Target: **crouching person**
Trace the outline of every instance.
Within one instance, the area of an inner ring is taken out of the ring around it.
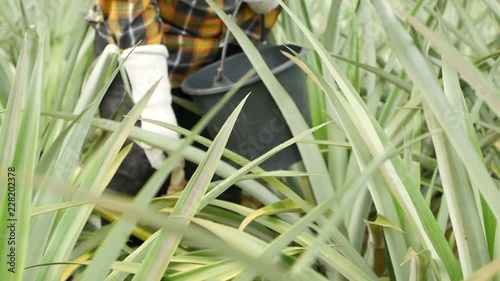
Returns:
[[[225,30],[223,22],[204,0],[97,0],[86,19],[96,30],[94,56],[98,56],[104,49],[107,44],[116,44],[122,52],[121,59],[128,57],[123,65],[130,83],[132,96],[125,109],[127,111],[144,96],[147,91],[158,79],[162,78],[141,116],[142,117],[180,126],[190,130],[201,118],[171,101],[173,95],[188,100],[192,99],[180,89],[181,82],[189,75],[202,67],[219,59],[221,46]],[[134,196],[153,173],[166,159],[163,151],[143,144],[135,144],[107,188]],[[279,13],[278,0],[215,0],[213,1],[229,15],[236,11],[235,21],[254,42],[261,40],[261,36],[269,31],[275,23]],[[125,91],[122,79],[117,76],[100,105],[100,113],[103,118],[112,118],[121,104]],[[171,176],[172,183],[167,181],[161,191],[164,195],[167,186],[171,184],[175,186],[182,185],[182,169],[188,179],[197,167],[191,163],[186,163],[185,167],[180,167],[175,176]],[[175,132],[147,122],[140,122],[142,128],[169,138],[180,138]],[[241,201],[241,191],[233,186],[225,194],[221,195],[221,199],[237,202]],[[240,48],[233,44],[229,49],[229,54],[239,52]],[[201,134],[208,138],[206,130]],[[132,47],[139,45],[132,52]]]

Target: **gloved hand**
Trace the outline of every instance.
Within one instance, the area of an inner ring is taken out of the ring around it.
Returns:
[[[136,103],[142,98],[155,82],[161,79],[156,89],[145,108],[142,112],[141,117],[177,125],[177,121],[173,110],[171,106],[172,101],[171,88],[167,73],[168,69],[167,63],[168,51],[165,46],[159,45],[146,45],[136,47],[132,53],[132,48],[127,49],[121,54],[121,59],[125,59],[128,54],[130,54],[124,63],[124,67],[126,71],[131,87],[132,97],[133,102]],[[166,158],[162,150],[156,149],[144,143],[138,144],[144,149],[146,156],[153,168],[158,169]],[[178,139],[179,137],[176,132],[148,122],[142,121],[141,127],[146,130],[171,138]]]
[[[242,0],[247,3],[250,8],[256,13],[261,14],[266,14],[275,9],[279,4],[279,0]]]

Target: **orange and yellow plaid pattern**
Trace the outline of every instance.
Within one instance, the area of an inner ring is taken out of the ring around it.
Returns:
[[[170,81],[173,87],[178,87],[186,77],[214,59],[218,51],[225,32],[225,26],[208,4],[203,0],[96,0],[96,4],[91,10],[86,20],[95,27],[98,35],[104,38],[110,43],[116,43],[122,50],[138,44],[165,44],[169,52],[168,62]],[[236,23],[242,28],[252,41],[257,42],[261,36],[262,23],[267,33],[275,23],[279,14],[279,8],[265,15],[263,24],[261,16],[253,12],[247,5],[243,4],[237,14]],[[216,4],[229,14],[233,13],[239,0],[215,0]]]

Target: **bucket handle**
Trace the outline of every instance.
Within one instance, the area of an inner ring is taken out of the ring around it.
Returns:
[[[221,62],[217,70],[217,74],[214,80],[214,84],[218,84],[222,83],[223,80],[224,62],[227,55],[227,51],[229,40],[231,34],[229,28],[227,28],[225,36],[223,43],[221,57]],[[240,0],[234,10],[232,16],[233,22],[236,18],[236,16],[244,0]]]
[[[224,62],[226,58],[229,40],[231,33],[229,29],[230,28],[227,28],[225,36],[223,43],[221,57],[220,64],[217,70],[217,74],[214,80],[214,84],[219,84],[223,82],[224,72]],[[265,14],[261,14],[261,34],[260,43],[263,44],[265,43]],[[240,0],[234,10],[232,16],[231,16],[233,21],[235,21],[238,12],[240,8],[244,1]]]

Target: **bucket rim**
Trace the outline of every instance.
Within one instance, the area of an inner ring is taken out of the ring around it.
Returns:
[[[220,60],[216,61],[203,67],[194,73],[188,76],[181,84],[181,88],[183,92],[191,96],[204,96],[225,93],[232,89],[237,82],[235,81],[228,85],[213,86],[209,88],[195,88],[188,85],[187,82],[188,80],[199,72],[207,68],[213,67],[220,64]],[[280,45],[271,45],[258,49],[261,51],[268,49],[286,47],[291,48],[296,47],[300,50],[296,53],[301,57],[307,53],[307,49],[301,46],[296,45],[292,44],[284,44]],[[295,63],[291,60],[287,60],[282,64],[271,70],[273,75],[279,74],[293,65]],[[256,74],[246,81],[241,87],[249,85],[261,80],[260,76]],[[225,59],[229,61],[238,57],[239,56],[245,56],[247,55],[243,52]]]

